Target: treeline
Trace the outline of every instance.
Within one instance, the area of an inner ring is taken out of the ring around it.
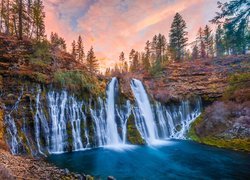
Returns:
[[[212,23],[217,25],[216,31],[214,33],[210,26],[206,25],[203,29],[201,26],[198,30],[196,40],[188,44],[188,35],[186,23],[180,14],[176,13],[172,22],[169,34],[169,40],[167,43],[166,37],[161,34],[154,36],[151,41],[147,41],[143,52],[139,52],[133,49],[130,51],[128,60],[125,59],[124,51],[119,55],[119,63],[116,64],[114,69],[107,68],[105,74],[108,75],[119,73],[132,72],[136,72],[143,70],[155,75],[159,74],[164,66],[171,61],[180,61],[210,58],[231,55],[246,54],[246,53],[250,46],[249,20],[250,12],[250,2],[241,0],[239,1],[231,1],[228,3],[222,3],[218,2],[218,6],[222,12],[216,14],[215,18],[211,20]]]
[[[40,45],[35,47],[44,49],[48,49],[47,45],[54,49],[58,49],[62,51],[67,51],[67,47],[64,38],[60,37],[56,32],[52,32],[49,41],[45,34],[45,15],[43,1],[41,0],[0,0],[0,32],[12,36],[16,36],[19,40],[23,40],[25,38],[34,40],[35,44],[39,43]],[[83,43],[82,38],[80,35],[77,41],[73,41],[72,46],[72,55],[75,59],[77,61],[82,64],[86,64],[87,69],[92,73],[96,73],[98,70],[98,63],[94,53],[93,47],[89,50],[85,58]]]

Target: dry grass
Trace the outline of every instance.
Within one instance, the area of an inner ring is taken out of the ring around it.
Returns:
[[[7,180],[13,180],[16,179],[12,176],[10,174],[7,169],[5,169],[0,163],[0,179]]]

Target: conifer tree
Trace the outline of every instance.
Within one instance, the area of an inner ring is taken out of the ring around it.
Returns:
[[[206,25],[204,29],[204,36],[203,40],[204,38],[204,42],[206,54],[207,59],[209,57],[213,57],[214,53],[213,46],[213,38],[212,31],[208,25]]]
[[[225,50],[224,46],[223,41],[224,32],[221,26],[222,25],[218,25],[217,29],[216,30],[215,38],[215,42],[216,56],[219,57],[223,55]]]
[[[45,18],[44,8],[43,4],[41,0],[34,0],[33,4],[33,8],[32,12],[33,14],[33,18],[32,16],[35,32],[35,36],[36,40],[40,41],[44,38],[45,30],[44,18]]]
[[[52,47],[57,48],[61,50],[66,51],[66,45],[65,40],[56,33],[51,32],[50,40]]]
[[[124,72],[127,73],[128,71],[129,70],[127,61],[125,61],[124,64]]]
[[[93,47],[91,47],[87,54],[86,65],[87,68],[90,73],[97,73],[98,71],[98,65],[99,67],[98,61],[95,56],[93,49]]]
[[[73,40],[72,45],[72,49],[71,53],[74,58],[76,58],[76,44],[75,40]]]
[[[198,59],[199,55],[199,52],[198,47],[199,46],[195,45],[192,50],[192,58],[193,60]]]
[[[120,57],[119,55],[120,67],[121,72],[125,71],[124,70],[124,66],[125,58],[124,52],[121,52]]]
[[[144,56],[142,58],[142,64],[145,70],[148,71],[150,68],[150,43],[148,40],[146,43]]]
[[[76,52],[77,61],[83,63],[85,57],[83,44],[82,37],[79,35],[77,43]]]
[[[198,44],[199,58],[205,58],[206,56],[206,47],[204,41],[204,32],[202,28],[200,27],[198,31],[197,37],[196,40],[197,44]]]
[[[174,19],[171,25],[170,34],[169,33],[170,43],[170,48],[172,49],[174,60],[180,60],[183,58],[186,45],[187,45],[188,38],[187,37],[186,24],[182,17],[179,13],[175,13],[177,14],[174,17]]]

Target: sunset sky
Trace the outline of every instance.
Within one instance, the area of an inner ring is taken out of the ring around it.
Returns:
[[[146,40],[151,40],[154,35],[161,33],[165,35],[168,41],[168,35],[171,23],[176,12],[179,12],[183,17],[187,24],[187,29],[189,33],[189,40],[193,41],[199,27],[204,26],[213,18],[217,10],[217,0],[46,0],[44,1],[46,16],[46,31],[49,36],[51,31],[56,32],[66,40],[69,51],[72,40],[77,39],[79,34],[83,36],[85,49],[85,54],[92,44],[100,63],[100,67],[102,70],[107,67],[113,66],[118,61],[119,53],[124,50],[126,57],[132,48],[140,51],[144,48]],[[221,2],[225,2],[227,0],[221,0]]]

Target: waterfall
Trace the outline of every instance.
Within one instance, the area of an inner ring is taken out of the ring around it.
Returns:
[[[137,126],[139,131],[145,140],[149,143],[151,143],[157,139],[158,139],[158,131],[155,123],[153,114],[149,100],[147,94],[141,81],[134,79],[131,82],[131,87],[137,103],[139,109],[135,111],[136,113],[137,120],[136,123]]]
[[[116,112],[120,120],[121,127],[122,131],[122,144],[126,144],[127,130],[127,123],[128,119],[131,114],[131,105],[129,100],[127,100],[125,105],[121,110],[117,105],[116,110]]]
[[[81,150],[83,149],[83,145],[81,135],[81,126],[82,120],[85,121],[86,121],[86,117],[82,111],[83,102],[77,102],[74,97],[70,97],[70,103],[68,104],[69,114],[70,121],[72,129],[73,145],[73,150]],[[85,135],[87,138],[87,142],[88,140],[88,135],[86,134]],[[87,144],[89,143],[88,141]],[[85,130],[86,132],[86,129]]]
[[[107,88],[107,98],[106,102],[107,118],[106,117],[107,125],[107,144],[109,145],[120,144],[121,142],[118,132],[117,128],[117,124],[115,120],[115,95],[118,82],[116,78],[112,78],[112,79]]]
[[[117,92],[117,86],[118,82],[116,78],[112,78],[112,79],[108,85],[106,92],[107,96],[105,104],[102,99],[98,97],[98,102],[96,107],[94,109],[90,107],[91,116],[92,116],[95,126],[95,132],[98,146],[117,145],[124,143],[125,143],[125,137],[123,137],[127,134],[123,131],[126,131],[126,123],[124,119],[127,117],[123,118],[122,117],[117,110],[115,101],[115,97]],[[118,132],[118,126],[116,120],[116,113],[118,113],[118,115],[122,121],[122,140]]]
[[[107,144],[106,137],[106,115],[105,111],[104,104],[103,100],[99,97],[95,108],[89,107],[90,109],[91,116],[94,122],[95,126],[94,131],[95,129],[95,138],[97,142],[97,146],[103,146]]]
[[[166,140],[170,138],[179,139],[184,139],[192,121],[196,119],[200,114],[201,110],[201,98],[193,98],[192,101],[186,100],[182,101],[178,104],[164,104],[154,101],[151,102],[141,81],[133,79],[130,84],[136,103],[132,103],[128,100],[119,99],[118,88],[118,79],[112,78],[107,87],[106,94],[106,98],[89,99],[88,103],[77,99],[76,97],[65,90],[59,91],[50,90],[46,93],[42,92],[38,86],[35,102],[31,99],[30,104],[30,111],[33,112],[34,123],[29,122],[31,118],[25,118],[25,113],[21,113],[21,118],[19,105],[23,95],[23,90],[15,103],[5,115],[6,137],[10,150],[14,154],[18,154],[24,152],[32,152],[33,155],[39,154],[43,155],[57,153],[82,150],[93,147],[101,147],[106,146],[110,147],[121,148],[130,143],[127,137],[131,137],[130,133],[135,134],[134,130],[138,131],[147,144],[152,145],[162,140]],[[127,125],[129,119],[130,132],[127,129]],[[14,119],[20,117],[20,119]]]
[[[50,152],[55,153],[60,153],[64,152],[67,144],[67,132],[65,118],[65,111],[67,99],[67,92],[65,91],[61,92],[63,93],[58,93],[53,91],[48,93],[49,108],[50,116],[50,121],[52,122],[51,133],[51,145]]]
[[[200,115],[201,109],[201,99],[196,97],[195,102],[195,107],[192,109],[189,101],[183,101],[178,105],[170,106],[164,105],[156,101],[155,104],[151,105],[146,92],[143,85],[141,81],[134,79],[131,82],[131,86],[136,102],[136,106],[134,106],[132,110],[136,121],[136,127],[140,133],[143,139],[149,144],[151,144],[160,140],[171,138],[178,139],[186,139],[186,133],[188,130],[191,123]]]
[[[41,149],[40,141],[41,137],[41,130],[40,130],[42,127],[43,134],[45,138],[46,145],[49,146],[50,141],[49,140],[49,131],[48,120],[46,118],[42,108],[41,101],[41,97],[40,99],[41,94],[41,90],[42,89],[38,88],[38,93],[36,99],[36,113],[34,117],[35,133],[36,142],[38,150],[38,151],[40,154],[44,154]],[[32,107],[31,110],[33,111]],[[47,150],[49,150],[48,148]]]

